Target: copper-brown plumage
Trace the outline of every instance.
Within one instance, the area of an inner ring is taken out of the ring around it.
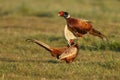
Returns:
[[[52,56],[57,58],[58,59],[66,61],[66,63],[69,63],[73,61],[76,57],[78,53],[78,45],[77,44],[73,44],[73,42],[71,42],[71,46],[66,46],[59,48],[55,48],[51,47],[45,43],[34,39],[27,39],[27,41],[30,41],[39,45],[44,48],[51,53]],[[65,59],[61,59],[64,57],[65,57]],[[68,56],[66,56],[67,54]],[[64,55],[63,56],[63,54],[64,54]],[[65,54],[66,54],[66,55],[65,56]],[[70,55],[71,56],[69,56],[69,55]]]
[[[59,57],[60,60],[64,60],[68,63],[72,62],[77,56],[78,54],[79,48],[78,50],[78,45],[76,44],[72,46],[71,46],[62,53]]]
[[[82,35],[83,34],[85,34],[92,29],[92,27],[91,23],[89,23],[83,20],[73,18],[70,18],[66,19],[67,24],[70,30],[73,30],[76,34],[77,32]]]
[[[94,29],[91,22],[87,20],[79,19],[71,17],[70,16],[67,12],[61,11],[59,12],[59,16],[64,17],[66,21],[68,28],[71,32],[75,34],[76,37],[82,37],[83,35],[88,33],[92,35],[97,36],[104,40],[106,40],[105,34],[104,36],[101,32],[100,32]]]

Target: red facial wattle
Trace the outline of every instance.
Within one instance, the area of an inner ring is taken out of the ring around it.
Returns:
[[[61,11],[57,14],[60,16],[64,16],[64,12],[62,11]]]

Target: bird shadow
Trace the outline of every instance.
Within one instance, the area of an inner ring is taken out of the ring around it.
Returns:
[[[34,60],[30,59],[26,59],[22,60],[24,59],[18,60],[7,58],[0,58],[0,61],[5,62],[20,62],[18,63],[27,62],[37,63],[35,62],[39,63],[43,62],[41,63],[51,63],[55,64],[60,63],[58,61],[54,60],[38,60],[32,59]]]

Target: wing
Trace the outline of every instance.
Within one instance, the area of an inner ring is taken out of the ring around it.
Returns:
[[[90,21],[81,19],[69,18],[67,21],[67,23],[69,27],[70,28],[75,31],[78,32],[82,33],[83,32],[84,33],[92,28],[92,23],[91,25]]]
[[[59,56],[60,61],[61,60],[72,56],[76,54],[77,54],[77,48],[72,46],[70,47]]]

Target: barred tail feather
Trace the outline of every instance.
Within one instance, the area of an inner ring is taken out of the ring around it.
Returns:
[[[102,40],[107,41],[107,37],[100,32],[94,29],[91,29],[89,33],[92,35],[100,37]]]
[[[49,51],[52,51],[51,47],[45,43],[34,39],[27,39],[27,41],[30,41],[39,45]]]

